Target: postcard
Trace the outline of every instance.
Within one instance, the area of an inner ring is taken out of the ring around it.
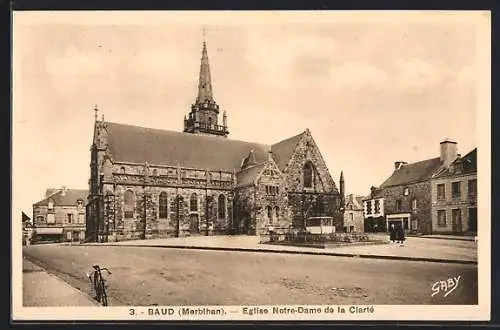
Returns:
[[[218,320],[302,320],[454,320],[477,321],[490,319],[490,251],[491,247],[490,178],[490,11],[312,11],[21,11],[13,13],[12,288],[12,320]]]

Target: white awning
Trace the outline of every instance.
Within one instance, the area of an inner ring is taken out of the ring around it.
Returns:
[[[54,228],[48,227],[46,228],[36,228],[35,232],[37,233],[35,234],[62,234],[63,232],[63,228],[57,227],[52,227]]]

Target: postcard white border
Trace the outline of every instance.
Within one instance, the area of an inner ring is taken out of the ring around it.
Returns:
[[[386,24],[415,20],[419,22],[471,22],[476,28],[477,36],[476,40],[478,69],[477,84],[478,95],[477,104],[478,162],[478,217],[483,220],[478,223],[478,305],[465,306],[445,305],[374,305],[374,313],[354,314],[289,315],[246,315],[241,312],[243,306],[212,306],[228,310],[241,310],[222,317],[201,316],[188,318],[167,316],[129,315],[129,307],[49,307],[22,307],[22,229],[18,219],[21,209],[16,203],[16,197],[21,191],[21,187],[17,187],[15,178],[19,175],[14,167],[12,174],[12,211],[12,316],[14,321],[29,320],[210,320],[359,320],[443,321],[447,320],[462,321],[484,321],[490,319],[491,293],[491,221],[483,221],[491,218],[491,154],[491,101],[491,13],[487,11],[377,11],[351,11],[329,12],[325,11],[239,12],[222,11],[218,12],[141,12],[90,12],[13,12],[13,27],[22,22],[61,24],[143,24],[146,18],[149,24],[164,24],[168,16],[168,24],[210,22],[220,24],[244,24],[247,20],[261,24],[272,24],[278,16],[283,23],[303,23],[335,20],[340,23],[362,21],[366,23],[382,23]],[[15,95],[16,86],[20,86],[19,77],[14,75],[13,109],[23,101]],[[15,157],[17,130],[13,126],[13,157]],[[14,73],[20,69],[14,53],[13,58]],[[17,116],[13,111],[13,124]],[[13,43],[17,42],[14,34]]]

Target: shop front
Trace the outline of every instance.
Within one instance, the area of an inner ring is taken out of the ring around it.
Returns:
[[[410,228],[411,224],[410,225],[411,214],[409,213],[399,213],[395,214],[390,214],[386,215],[386,227],[388,232],[393,224],[395,229],[400,228],[404,228],[405,232],[413,228]]]
[[[35,230],[35,240],[38,242],[61,242],[63,239],[63,228],[61,227],[37,227]]]

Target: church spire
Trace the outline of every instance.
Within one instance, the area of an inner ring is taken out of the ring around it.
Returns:
[[[187,118],[184,118],[184,132],[188,133],[208,135],[214,135],[227,137],[229,133],[227,126],[227,114],[223,111],[222,126],[219,122],[219,106],[215,101],[213,96],[211,76],[210,66],[209,64],[206,39],[203,42],[198,87],[198,94],[195,101],[191,106],[191,110]]]
[[[198,95],[195,103],[203,104],[204,103],[215,103],[213,96],[212,90],[211,75],[206,42],[205,40],[203,41],[202,54],[200,68],[198,90]]]

